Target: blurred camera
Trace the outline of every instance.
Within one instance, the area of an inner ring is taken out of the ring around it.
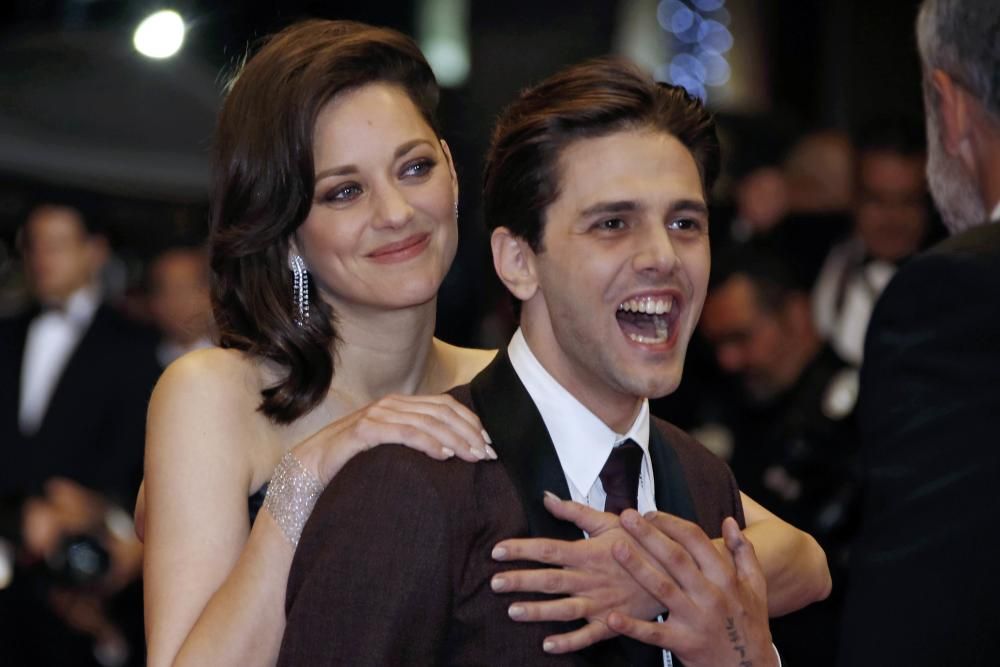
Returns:
[[[78,534],[64,537],[60,542],[58,548],[44,560],[44,574],[52,583],[71,588],[81,588],[91,586],[100,580],[110,569],[111,559],[99,536],[90,534]],[[16,574],[17,553],[23,545],[22,524],[24,498],[0,498],[0,589],[6,588]]]

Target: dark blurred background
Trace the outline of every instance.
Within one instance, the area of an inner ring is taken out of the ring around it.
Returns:
[[[446,136],[456,155],[462,180],[463,242],[459,260],[443,294],[441,334],[458,342],[496,344],[495,334],[481,331],[477,323],[496,293],[484,268],[485,244],[479,229],[478,199],[481,159],[496,112],[521,88],[569,63],[608,52],[625,53],[656,69],[662,79],[694,84],[723,119],[768,114],[788,142],[799,132],[820,127],[849,129],[873,114],[900,113],[920,118],[919,69],[912,36],[917,0],[843,1],[656,0],[506,0],[375,0],[365,3],[309,0],[219,2],[180,0],[172,3],[131,0],[7,0],[0,5],[0,310],[9,313],[21,297],[13,231],[23,217],[31,189],[39,184],[83,188],[107,195],[104,214],[125,286],[139,283],[148,258],[168,244],[205,235],[209,181],[207,156],[217,106],[226,77],[259,39],[298,19],[312,16],[355,19],[394,27],[417,37],[439,68],[449,69],[441,111]],[[176,10],[187,23],[183,46],[175,57],[153,61],[132,48],[133,32],[144,17],[164,7]],[[722,57],[705,61],[692,56],[714,50]],[[717,199],[729,198],[724,178]],[[698,76],[721,85],[698,85]]]

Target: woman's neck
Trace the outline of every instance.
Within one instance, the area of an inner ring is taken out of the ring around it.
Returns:
[[[334,374],[330,393],[349,410],[353,410],[392,393],[412,394],[427,390],[436,368],[433,338],[435,324],[436,304],[434,300],[416,307],[391,311],[370,309],[338,308],[335,326],[338,336],[334,351]]]

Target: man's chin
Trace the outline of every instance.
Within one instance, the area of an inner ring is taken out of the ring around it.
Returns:
[[[631,394],[641,398],[655,399],[664,397],[676,391],[681,381],[681,373],[670,369],[666,369],[661,373],[651,374],[645,377],[638,374],[630,378],[625,382],[627,391]]]

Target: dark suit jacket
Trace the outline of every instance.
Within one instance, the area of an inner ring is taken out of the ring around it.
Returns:
[[[859,410],[867,488],[862,531],[855,549],[841,645],[841,665],[1000,665],[1000,574],[997,524],[1000,519],[1000,224],[988,224],[957,235],[903,266],[873,311],[862,370]]]
[[[130,508],[141,480],[146,406],[159,371],[154,352],[155,340],[148,332],[125,320],[109,307],[102,305],[68,361],[56,386],[38,432],[26,437],[19,432],[18,421],[21,366],[28,327],[37,310],[0,323],[0,496],[36,493],[44,480],[57,475],[71,478],[88,487],[102,492]]]
[[[512,622],[506,611],[513,599],[529,599],[524,595],[494,595],[489,580],[497,572],[526,564],[498,564],[489,557],[494,543],[506,538],[532,536],[580,539],[581,531],[548,515],[541,502],[545,489],[567,499],[569,491],[554,448],[540,416],[503,353],[468,386],[455,389],[454,395],[477,412],[491,436],[500,461],[470,464],[454,460],[441,463],[407,448],[382,446],[355,458],[337,475],[319,501],[305,529],[291,569],[286,600],[287,626],[278,665],[607,665],[626,664],[619,641],[604,642],[590,651],[567,656],[548,656],[540,650],[545,636],[569,630],[566,624]],[[698,522],[710,536],[718,536],[725,516],[743,517],[737,486],[725,465],[683,432],[658,419],[651,431],[651,454],[658,507]]]

